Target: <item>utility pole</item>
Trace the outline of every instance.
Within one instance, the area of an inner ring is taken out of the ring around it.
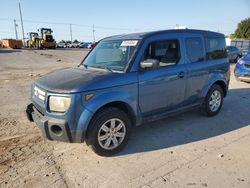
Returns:
[[[19,8],[20,16],[22,31],[23,39],[23,43],[25,46],[25,42],[24,31],[23,22],[22,18],[22,14],[20,2],[19,3]]]
[[[71,42],[72,44],[72,24],[70,24],[70,32]]]
[[[93,42],[95,42],[95,28],[93,24],[93,31],[92,29],[93,35]]]
[[[14,23],[15,33],[16,39],[18,39],[17,28],[18,24],[17,26],[16,21],[14,18]]]

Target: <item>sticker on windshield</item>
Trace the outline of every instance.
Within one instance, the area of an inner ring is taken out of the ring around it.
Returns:
[[[127,41],[123,41],[121,44],[121,46],[136,46],[138,41],[139,40],[125,40]]]

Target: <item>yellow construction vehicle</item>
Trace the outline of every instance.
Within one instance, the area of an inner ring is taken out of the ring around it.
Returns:
[[[39,38],[38,33],[34,32],[30,32],[29,34],[28,32],[29,38],[27,42],[27,47],[32,48],[38,48],[39,44]]]
[[[47,48],[51,48],[55,49],[56,47],[56,42],[53,37],[52,33],[53,33],[52,29],[48,28],[41,28],[40,31],[39,47],[40,49]]]

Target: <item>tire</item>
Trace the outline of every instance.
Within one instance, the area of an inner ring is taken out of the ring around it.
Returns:
[[[234,63],[237,63],[240,58],[240,56],[237,56],[234,61]]]
[[[224,95],[223,92],[222,88],[218,85],[216,84],[212,86],[207,94],[207,95],[204,102],[204,110],[207,116],[214,116],[218,114],[223,104]]]
[[[102,156],[110,156],[115,154],[119,152],[124,148],[127,143],[130,134],[131,128],[131,122],[127,114],[123,111],[117,108],[109,107],[111,108],[105,108],[98,112],[91,121],[89,130],[87,132],[86,141],[87,145],[91,145],[90,146],[95,153]]]

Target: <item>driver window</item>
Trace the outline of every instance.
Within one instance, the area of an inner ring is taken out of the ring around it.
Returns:
[[[150,43],[146,49],[144,53],[144,55],[143,60],[150,59],[155,59],[159,61],[160,62],[159,65],[161,67],[172,65],[174,65],[178,63],[180,55],[179,43],[178,40],[161,40],[163,41],[158,41]]]

